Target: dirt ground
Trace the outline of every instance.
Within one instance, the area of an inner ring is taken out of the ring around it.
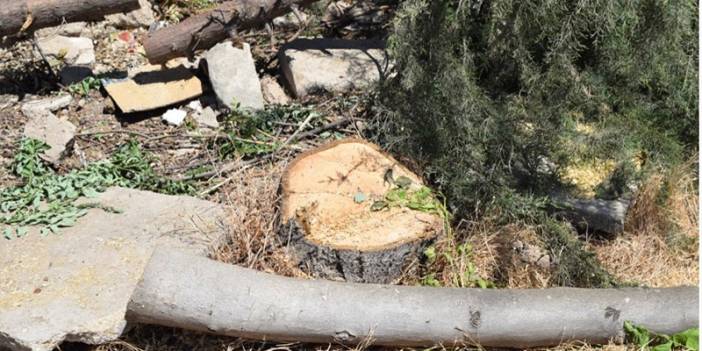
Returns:
[[[219,159],[208,142],[215,131],[200,131],[187,123],[178,127],[169,126],[161,121],[162,110],[128,116],[117,113],[111,99],[101,90],[92,90],[86,97],[76,93],[70,107],[58,113],[78,127],[73,154],[58,166],[58,172],[65,172],[108,157],[120,146],[133,139],[154,156],[154,165],[157,173],[171,177],[180,177],[199,167],[210,166],[216,170],[227,164],[239,164],[236,171],[199,180],[196,184],[203,198],[225,204],[229,210],[231,223],[230,243],[218,248],[212,255],[214,259],[285,276],[308,278],[306,274],[296,267],[276,238],[275,232],[278,219],[278,189],[282,172],[296,155],[328,141],[348,136],[363,137],[363,91],[339,96],[323,95],[296,102],[321,114],[317,126],[348,118],[355,120],[346,126],[300,140],[274,156],[251,163],[251,159]],[[644,186],[628,219],[625,233],[613,239],[583,238],[604,267],[618,279],[652,287],[699,285],[697,196],[690,169],[679,169],[673,176],[677,178],[670,190],[674,193],[667,207],[656,205],[652,193],[663,179],[654,177]],[[398,284],[419,284],[427,275],[427,269],[441,269],[444,285],[455,285],[449,277],[462,274],[470,263],[474,264],[477,275],[489,281],[502,281],[505,288],[544,288],[554,285],[549,269],[522,260],[507,250],[504,238],[508,237],[539,244],[531,227],[498,227],[489,217],[456,223],[456,237],[472,245],[472,255],[464,261],[440,267],[426,268],[418,261],[409,267]],[[32,39],[0,47],[0,186],[7,187],[19,182],[9,168],[27,119],[20,111],[21,104],[35,96],[44,97],[67,91],[32,49]],[[134,326],[121,340],[98,346],[63,344],[61,350],[86,349],[103,351],[132,350],[344,350],[353,348],[337,345],[276,344],[213,336],[164,327]],[[133,50],[120,44],[115,34],[121,31],[98,24],[90,24],[96,48],[97,61],[119,72],[146,63],[139,49]],[[272,72],[275,48],[298,34],[294,31],[276,33],[276,44],[272,45],[268,32],[259,31],[242,34],[252,45],[259,72]],[[635,349],[625,345],[592,346],[574,344],[560,346],[551,350],[599,349],[608,350]],[[662,228],[663,219],[673,216],[678,226],[675,231],[683,233],[682,240],[671,241],[670,228]],[[296,131],[298,124],[288,123],[277,126],[277,139],[283,141]],[[207,102],[214,98],[209,91],[200,100]],[[143,33],[142,29],[130,31],[136,36]]]

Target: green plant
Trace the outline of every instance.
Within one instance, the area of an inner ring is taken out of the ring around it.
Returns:
[[[50,232],[56,233],[60,228],[74,225],[79,218],[86,214],[86,208],[105,208],[97,204],[76,204],[76,200],[81,197],[95,197],[109,186],[118,186],[142,189],[172,194],[194,193],[194,188],[190,184],[166,179],[157,175],[151,166],[149,157],[141,152],[140,146],[136,142],[131,142],[121,147],[110,159],[93,163],[82,169],[72,171],[63,175],[56,174],[42,163],[39,154],[49,147],[41,141],[30,139],[22,139],[12,167],[14,172],[24,181],[22,185],[0,190],[0,223],[8,225],[3,234],[7,239],[27,233],[25,226],[32,225],[41,226],[41,232],[44,236]]]
[[[68,91],[73,94],[79,94],[83,96],[87,96],[90,92],[90,91],[98,89],[101,87],[101,82],[99,78],[93,76],[89,76],[79,82],[69,85]]]
[[[448,249],[438,254],[435,246],[431,246],[424,250],[424,255],[429,265],[433,264],[437,259],[439,254],[449,267],[449,278],[451,286],[464,287],[495,288],[495,284],[483,278],[478,274],[476,266],[472,262],[472,246],[466,242],[462,244],[452,245]],[[441,286],[441,282],[436,277],[436,273],[430,273],[422,278],[421,284],[429,286]]]
[[[226,158],[235,154],[246,157],[269,153],[279,148],[281,144],[277,137],[278,133],[284,129],[294,130],[302,122],[310,118],[307,128],[318,126],[321,121],[320,116],[313,109],[297,105],[284,106],[280,105],[269,106],[262,110],[252,111],[235,107],[229,115],[223,120],[223,129],[227,136],[216,138],[211,144],[221,158]]]
[[[641,350],[650,349],[654,351],[668,351],[676,349],[683,350],[699,351],[699,328],[692,328],[670,336],[662,334],[657,334],[650,331],[644,327],[635,325],[628,321],[624,321],[624,328],[630,342],[634,342]]]

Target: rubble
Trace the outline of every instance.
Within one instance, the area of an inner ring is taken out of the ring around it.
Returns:
[[[98,208],[90,209],[77,225],[61,229],[61,233],[42,236],[33,228],[23,237],[4,241],[0,247],[0,316],[0,349],[50,351],[64,340],[94,344],[108,342],[119,337],[126,326],[125,313],[129,299],[154,248],[158,246],[174,247],[202,256],[208,255],[210,245],[216,245],[226,233],[223,207],[218,204],[186,196],[172,196],[122,188],[110,188],[96,198],[83,200],[121,211],[118,215]]]
[[[281,69],[289,89],[297,98],[320,91],[344,92],[369,85],[385,77],[391,65],[382,42],[376,41],[332,39],[299,39],[285,45],[279,54]]]
[[[211,48],[204,56],[207,63],[207,72],[213,88],[221,103],[231,108],[237,107],[252,109],[263,109],[264,101],[259,80],[249,45],[245,43],[242,49],[234,48],[230,42],[223,42]]]

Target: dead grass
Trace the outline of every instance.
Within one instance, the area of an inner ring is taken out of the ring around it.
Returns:
[[[216,260],[280,275],[304,278],[308,276],[296,267],[280,245],[275,232],[279,213],[277,209],[279,201],[278,187],[280,183],[280,178],[287,162],[283,161],[277,163],[246,170],[234,176],[230,183],[219,192],[219,201],[226,204],[229,212],[231,231],[227,239],[228,243],[217,248],[212,255]]]
[[[661,172],[653,175],[642,185],[629,212],[625,227],[625,233],[613,240],[601,242],[591,246],[603,266],[618,279],[642,284],[652,287],[666,287],[682,285],[698,285],[699,279],[698,195],[696,185],[695,169],[697,165],[696,158],[665,173]]]

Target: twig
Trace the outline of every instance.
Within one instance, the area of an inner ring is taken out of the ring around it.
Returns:
[[[297,129],[281,146],[277,148],[275,152],[276,152],[284,148],[291,142],[298,139],[296,139],[298,134],[308,125],[312,118],[318,116],[314,113],[310,113],[307,117]]]
[[[258,162],[254,162],[250,164],[248,164],[240,168],[233,173],[228,178],[203,191],[198,194],[199,196],[203,196],[209,194],[213,192],[219,188],[233,180],[234,176],[250,168]]]
[[[352,122],[354,118],[345,118],[343,119],[329,123],[306,132],[299,134],[297,137],[298,140],[317,135],[322,132],[344,126]]]

